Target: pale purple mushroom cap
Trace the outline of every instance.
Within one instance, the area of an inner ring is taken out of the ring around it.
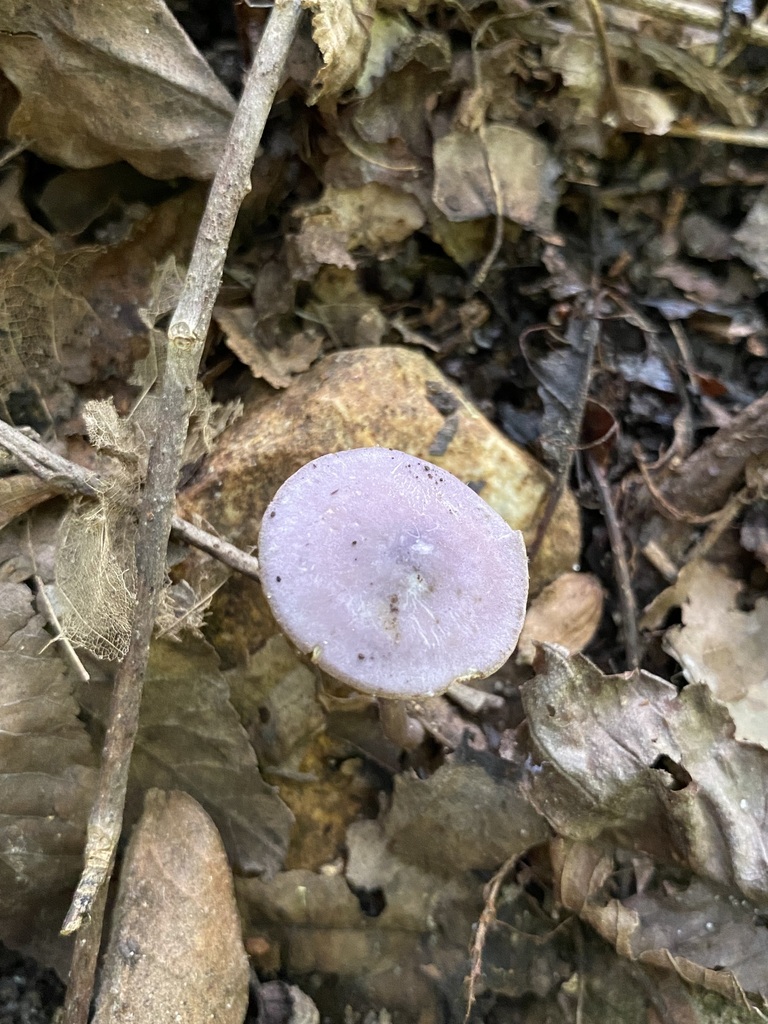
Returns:
[[[529,578],[523,537],[466,484],[439,467],[396,450],[374,447],[330,453],[302,467],[284,483],[265,512],[259,540],[262,587],[278,624],[301,651],[309,654],[326,673],[364,692],[382,696],[407,697],[441,693],[453,682],[487,677],[513,653],[524,619]]]

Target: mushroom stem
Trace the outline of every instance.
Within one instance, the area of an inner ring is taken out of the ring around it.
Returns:
[[[407,751],[415,750],[425,738],[425,732],[423,726],[415,719],[408,715],[405,703],[396,699],[378,698],[379,719],[385,736],[391,741]]]

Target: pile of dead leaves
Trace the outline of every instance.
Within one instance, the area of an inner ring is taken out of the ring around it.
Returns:
[[[768,275],[768,108],[765,85],[768,9],[747,0],[555,0],[309,0],[232,240],[204,359],[178,499],[179,513],[250,552],[267,502],[296,468],[329,451],[375,444],[400,448],[452,470],[527,537],[533,597],[517,653],[492,679],[407,705],[424,738],[407,754],[381,729],[376,706],[322,680],[278,632],[257,584],[174,541],[134,751],[126,823],[135,829],[123,857],[95,1019],[243,1021],[251,976],[250,1020],[454,1024],[466,1016],[494,1022],[747,1020],[768,1000],[768,338],[764,282]],[[66,480],[44,479],[8,456],[0,467],[0,940],[66,975],[72,947],[57,935],[79,874],[115,664],[127,650],[135,601],[136,510],[155,430],[162,430],[163,329],[177,299],[210,181],[224,147],[243,71],[269,11],[203,2],[6,2],[0,13],[0,417],[37,435],[52,451],[99,473],[93,496],[65,497]]]

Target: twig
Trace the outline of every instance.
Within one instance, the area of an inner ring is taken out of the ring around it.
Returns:
[[[173,518],[175,495],[200,359],[222,275],[228,244],[243,197],[249,192],[252,165],[301,13],[300,0],[276,0],[254,59],[231,127],[220,165],[213,182],[178,305],[168,330],[168,349],[160,396],[161,414],[149,460],[146,488],[139,515],[136,611],[129,650],[116,675],[103,750],[97,793],[88,824],[84,869],[61,931],[70,935],[91,915],[89,943],[77,945],[69,977],[81,991],[85,985],[77,975],[90,972],[85,984],[93,985],[91,948],[101,940],[100,897],[110,879],[121,828],[131,754],[137,730],[143,680],[148,659],[149,645],[165,573],[167,545]],[[86,1024],[68,1000],[64,1012],[64,1024]]]
[[[506,861],[496,873],[488,884],[485,891],[485,903],[477,927],[474,939],[470,950],[471,966],[468,980],[467,1003],[463,1024],[468,1024],[475,1001],[475,991],[478,980],[482,972],[482,961],[484,948],[488,930],[496,919],[498,895],[504,882],[521,856],[516,853]]]
[[[81,494],[90,497],[98,497],[100,492],[98,475],[56,454],[21,431],[0,420],[0,445],[12,454],[35,475],[45,481],[55,485],[64,492]]]
[[[608,533],[613,561],[614,572],[619,593],[619,601],[621,610],[627,665],[631,670],[640,666],[640,648],[637,624],[637,611],[623,539],[613,504],[610,487],[604,470],[592,453],[586,452],[586,461],[597,492]]]
[[[605,87],[610,103],[614,108],[620,123],[624,125],[625,119],[615,60],[608,41],[606,28],[605,17],[600,0],[587,0],[587,8],[602,59]]]
[[[196,526],[175,514],[172,520],[172,530],[175,535],[189,544],[204,551],[236,571],[242,574],[259,580],[259,564],[256,557],[236,546]]]
[[[682,23],[688,26],[694,26],[711,29],[715,33],[719,32],[722,24],[722,14],[717,5],[699,3],[694,0],[615,0],[616,6],[641,12],[660,19]],[[754,21],[750,24],[735,30],[732,34],[733,38],[742,39],[756,45],[768,46],[768,25]]]
[[[692,139],[709,142],[713,141],[756,148],[768,148],[768,131],[759,128],[735,127],[724,125],[692,125],[671,125],[668,129],[666,134],[673,137]],[[763,44],[768,45],[768,40]]]
[[[89,497],[96,497],[103,493],[104,479],[98,474],[54,453],[19,430],[0,420],[0,445],[37,476],[50,484],[61,492],[79,494]],[[172,520],[172,531],[180,539],[192,546],[204,551],[236,571],[255,579],[259,579],[258,559],[240,548],[196,526],[176,514]]]
[[[82,682],[86,683],[90,681],[90,676],[68,639],[63,633],[56,613],[48,598],[43,581],[39,576],[35,575],[32,579],[35,587],[37,599],[49,625],[55,632],[54,640],[61,645],[65,658],[69,663],[76,677]]]

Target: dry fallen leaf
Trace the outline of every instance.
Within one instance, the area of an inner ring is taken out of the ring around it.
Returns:
[[[174,1024],[182,1020],[187,1024],[242,1024],[248,1000],[248,963],[242,943],[231,874],[217,830],[200,806],[186,793],[152,790],[147,794],[144,813],[135,829],[123,863],[112,928],[93,1024]]]
[[[496,767],[499,779],[479,765],[463,764],[443,765],[426,781],[400,774],[396,778],[392,807],[383,824],[390,849],[405,861],[439,873],[451,874],[457,871],[492,869],[516,853],[521,853],[547,838],[548,830],[545,821],[528,806],[516,783],[502,775],[509,766],[498,760]]]
[[[149,787],[182,788],[193,796],[214,819],[236,869],[243,873],[271,875],[282,865],[293,817],[274,789],[262,780],[254,751],[228,697],[228,690],[212,649],[202,642],[185,640],[183,644],[157,640],[153,646],[142,701],[139,731],[132,761],[131,794],[134,807]],[[104,722],[110,694],[109,683],[93,681],[80,689],[80,701],[99,722]]]
[[[295,332],[285,337],[277,344],[269,344],[262,334],[257,313],[251,306],[234,308],[215,308],[214,318],[225,334],[225,343],[250,370],[254,378],[266,380],[273,388],[286,388],[296,375],[307,370],[320,353],[322,342],[319,332],[310,329]]]
[[[21,583],[0,583],[0,764],[0,937],[9,946],[33,951],[39,959],[55,963],[60,968],[66,964],[58,929],[81,868],[86,822],[96,782],[95,758],[72,694],[72,685],[41,616],[33,611],[30,589]]]
[[[55,0],[41,0],[31,6],[21,0],[9,0],[0,11],[0,67],[21,95],[8,123],[8,138],[23,143],[46,160],[66,166],[84,168],[125,160],[147,175],[164,178],[180,176],[209,180],[215,172],[235,104],[161,0],[145,0],[117,5],[92,2],[64,6]]]
[[[57,488],[29,474],[21,473],[0,478],[0,530],[12,520],[59,493]]]
[[[545,671],[523,687],[522,695],[533,747],[526,788],[532,803],[562,837],[587,841],[602,837],[645,852],[664,863],[676,862],[707,880],[729,888],[760,904],[768,898],[768,855],[764,839],[768,823],[768,752],[759,746],[736,742],[731,716],[703,684],[689,684],[681,693],[662,679],[642,671],[606,677],[582,655],[568,657],[557,648],[545,647]]]
[[[370,0],[308,0],[306,5],[312,13],[312,36],[322,54],[323,66],[317,74],[311,88],[310,102],[335,100],[347,89],[353,85],[361,70],[369,45],[369,34],[376,4]]]
[[[525,622],[518,642],[517,659],[520,663],[533,664],[537,642],[545,642],[563,647],[570,653],[578,653],[590,642],[598,628],[603,612],[604,592],[599,580],[591,574],[570,572],[563,574],[550,584],[534,598],[526,614]]]
[[[434,145],[435,179],[432,200],[449,221],[473,220],[499,214],[527,228],[543,233],[552,231],[554,213],[558,196],[557,185],[560,168],[546,143],[531,133],[519,128],[500,124],[488,124],[483,132],[454,131],[440,138]]]
[[[663,646],[680,663],[689,682],[705,683],[716,698],[726,705],[736,727],[736,739],[768,746],[768,599],[759,597],[751,611],[740,610],[738,602],[743,587],[717,566],[698,560],[689,563],[682,569],[675,583],[660,594],[644,614],[645,625],[657,627],[673,607],[682,609],[682,625],[670,626],[663,638]]]
[[[646,965],[675,971],[683,980],[718,993],[735,1002],[744,1002],[744,990],[761,999],[768,993],[768,937],[759,908],[737,895],[696,878],[684,878],[675,873],[654,872],[653,866],[625,853],[617,859],[615,852],[581,843],[557,840],[552,843],[552,857],[559,902],[576,913],[616,947],[622,955]],[[636,876],[644,879],[639,891],[619,898],[604,898],[621,867],[633,865]]]
[[[380,253],[386,248],[409,237],[425,223],[425,216],[420,203],[407,193],[372,182],[357,189],[328,187],[318,201],[297,211],[302,218],[302,225],[294,243],[302,275],[310,279],[319,266],[326,263],[351,269],[356,267],[353,250],[363,247],[369,252]]]

